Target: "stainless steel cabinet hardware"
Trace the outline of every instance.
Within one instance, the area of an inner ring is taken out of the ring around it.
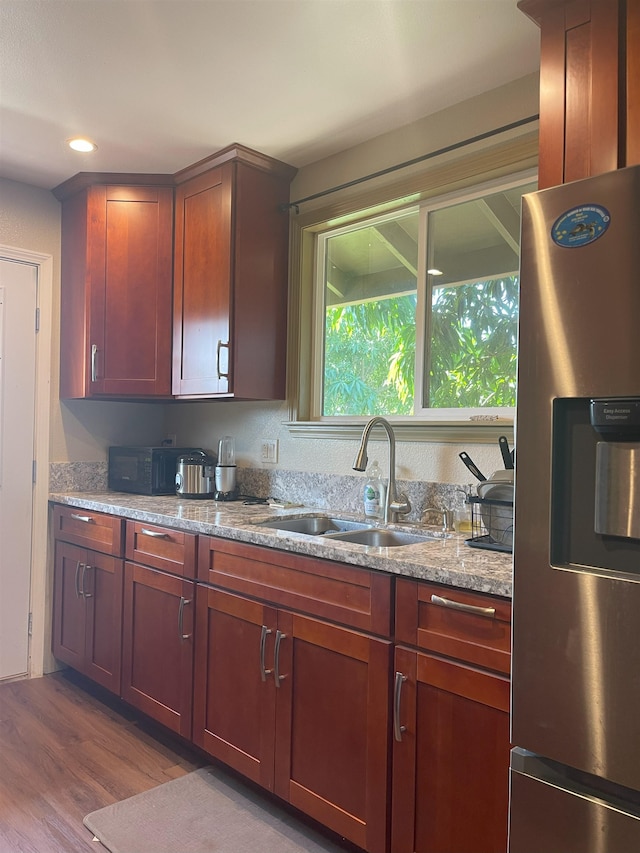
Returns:
[[[402,684],[408,679],[400,672],[395,673],[394,695],[393,718],[394,739],[400,743],[402,740],[402,733],[406,730],[406,726],[400,724],[400,713]]]
[[[83,594],[80,585],[80,577],[81,569],[84,573],[84,565],[81,561],[77,561],[75,573],[75,591],[77,598],[82,597]]]
[[[261,680],[265,683],[267,675],[271,674],[272,670],[265,668],[265,652],[267,635],[272,633],[271,629],[269,629],[263,624],[261,628],[260,651],[260,666]]]
[[[72,513],[70,518],[86,523],[93,523],[95,522],[94,518],[90,516]]]
[[[97,354],[98,350],[97,345],[93,344],[91,348],[91,381],[93,382],[97,381]]]
[[[228,381],[229,377],[229,372],[227,371],[226,373],[221,371],[220,363],[220,359],[221,349],[225,348],[229,351],[230,346],[229,341],[225,342],[218,340],[217,345],[217,371],[218,379],[226,378]]]
[[[491,607],[482,607],[468,604],[444,598],[434,594],[431,597],[431,603],[441,606],[489,618],[495,617],[495,608]]]
[[[180,598],[178,618],[178,629],[179,635],[181,640],[189,639],[191,636],[191,634],[185,634],[183,625],[184,617],[184,607],[190,604],[191,601],[181,596]]]
[[[93,593],[87,592],[85,589],[85,580],[86,572],[94,568],[87,564],[83,564],[83,568],[80,581],[81,593],[84,598],[93,598]]]
[[[280,681],[287,677],[285,675],[280,675],[279,670],[279,657],[281,640],[286,639],[287,635],[277,630],[276,635],[274,654],[274,675],[276,687],[280,687]]]
[[[140,528],[140,534],[154,538],[169,538],[169,534],[165,532],[159,531],[155,531],[144,528]]]

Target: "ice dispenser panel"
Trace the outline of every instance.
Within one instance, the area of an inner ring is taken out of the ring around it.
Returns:
[[[590,419],[592,427],[603,438],[596,445],[595,521],[595,532],[604,535],[640,539],[640,398],[598,398],[590,400]]]
[[[609,442],[601,441],[596,444],[595,528],[597,533],[605,535],[640,539],[640,442]]]
[[[550,551],[551,565],[558,568],[640,575],[640,398],[619,399],[589,398],[556,398],[553,403],[553,435]]]

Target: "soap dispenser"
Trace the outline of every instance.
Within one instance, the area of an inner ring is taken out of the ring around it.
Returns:
[[[373,461],[369,470],[369,476],[364,488],[364,512],[366,517],[375,518],[382,518],[384,515],[385,491],[385,485],[382,479],[378,461]]]

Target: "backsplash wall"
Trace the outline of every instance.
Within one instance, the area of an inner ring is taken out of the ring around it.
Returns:
[[[325,510],[363,513],[363,491],[366,478],[364,474],[340,475],[283,470],[267,470],[249,467],[238,467],[238,487],[241,495],[270,498],[297,503],[304,507],[312,507]],[[420,521],[426,508],[453,509],[463,507],[466,489],[455,484],[446,484],[412,480],[399,480],[397,484],[399,490],[407,494],[413,508],[405,518],[409,521]],[[73,492],[99,492],[107,489],[107,464],[99,462],[52,463],[50,467],[50,493]],[[439,517],[435,512],[436,518],[427,520],[437,522]]]

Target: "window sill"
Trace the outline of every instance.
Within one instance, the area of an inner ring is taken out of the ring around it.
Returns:
[[[389,419],[397,439],[401,441],[445,443],[496,443],[500,435],[505,435],[513,444],[513,421],[506,419],[485,422],[453,421],[409,423],[403,422],[394,423],[393,419]],[[330,439],[359,439],[368,418],[360,421],[336,423],[317,421],[292,421],[285,424],[291,435],[297,438]]]

